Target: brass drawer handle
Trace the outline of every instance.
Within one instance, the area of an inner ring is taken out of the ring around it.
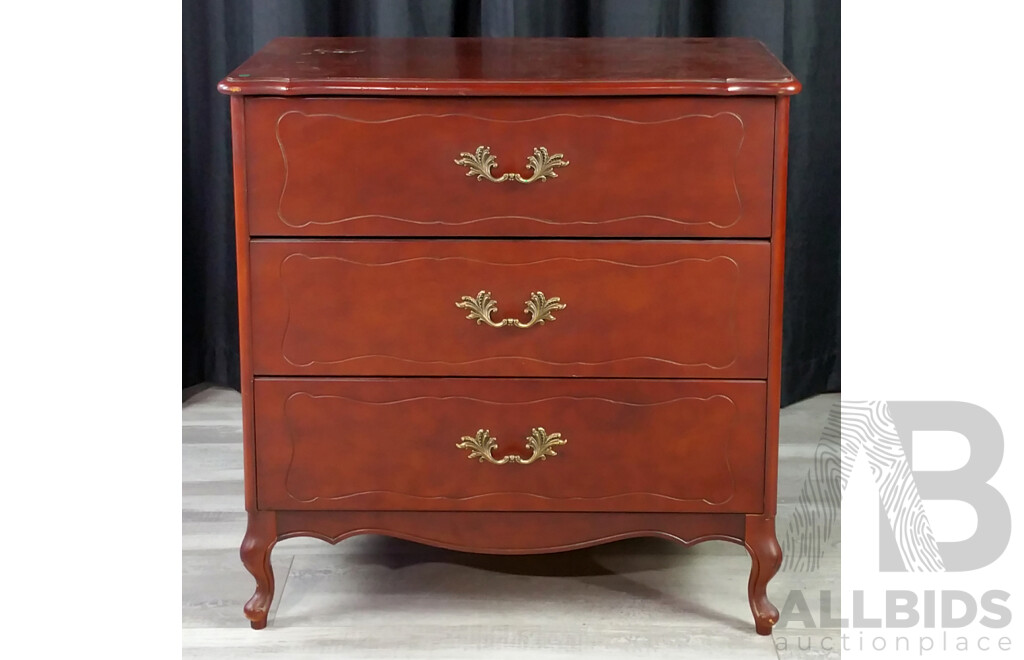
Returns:
[[[506,173],[494,178],[490,170],[498,165],[488,146],[478,146],[474,153],[462,152],[459,158],[454,161],[457,165],[468,167],[467,176],[474,176],[479,180],[485,180],[496,183],[507,181],[515,181],[526,184],[536,181],[545,181],[548,177],[557,178],[554,168],[567,166],[570,161],[563,160],[564,154],[549,155],[545,147],[535,147],[532,155],[527,158],[527,168],[533,171],[529,178],[525,178],[517,173]]]
[[[456,303],[456,307],[470,311],[466,318],[472,320],[476,320],[477,324],[484,323],[492,327],[505,327],[528,328],[538,324],[542,325],[547,321],[555,321],[552,311],[559,311],[566,308],[565,304],[561,303],[559,297],[546,298],[542,291],[532,292],[523,312],[531,315],[530,320],[524,323],[516,319],[502,319],[497,322],[491,319],[491,314],[497,311],[497,301],[492,298],[490,292],[480,291],[475,298],[468,296],[463,296],[462,301]]]
[[[509,454],[500,459],[495,459],[492,453],[497,447],[497,439],[490,435],[489,430],[481,429],[477,431],[475,437],[463,436],[462,441],[456,445],[457,448],[470,450],[469,459],[477,458],[481,463],[485,461],[498,465],[509,463],[527,465],[539,460],[544,460],[549,456],[557,456],[554,447],[567,444],[567,440],[563,439],[560,433],[548,434],[543,427],[534,427],[524,446],[532,451],[532,455],[525,459],[516,454]]]

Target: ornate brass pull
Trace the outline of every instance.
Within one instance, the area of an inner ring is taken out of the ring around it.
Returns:
[[[516,454],[509,454],[500,459],[495,459],[492,453],[497,447],[497,439],[490,435],[489,430],[481,429],[477,431],[475,437],[463,436],[461,442],[456,445],[457,448],[470,450],[469,459],[477,458],[481,462],[485,461],[498,465],[509,463],[528,465],[538,460],[544,460],[549,456],[557,456],[554,447],[567,444],[567,440],[563,439],[559,433],[548,434],[543,427],[534,427],[527,439],[525,447],[533,452],[529,458],[523,458]]]
[[[496,183],[507,181],[516,181],[520,183],[531,183],[535,181],[544,181],[548,178],[557,178],[554,168],[567,166],[570,162],[563,159],[563,154],[557,154],[549,155],[545,147],[535,147],[532,155],[527,158],[527,168],[533,171],[529,178],[525,178],[517,173],[506,173],[496,177],[491,174],[491,169],[497,166],[497,162],[487,146],[478,146],[474,153],[462,152],[459,158],[454,161],[457,165],[468,167],[467,176],[474,176],[479,180],[485,180]]]
[[[475,298],[468,296],[463,296],[462,301],[456,303],[456,307],[470,311],[466,318],[472,320],[476,320],[477,324],[484,323],[492,327],[506,327],[527,328],[550,321],[556,320],[552,312],[567,308],[565,304],[561,303],[558,297],[547,299],[542,292],[532,292],[523,312],[531,315],[530,320],[524,323],[516,319],[502,319],[498,321],[491,320],[491,314],[497,311],[497,301],[492,298],[490,292],[480,291]]]

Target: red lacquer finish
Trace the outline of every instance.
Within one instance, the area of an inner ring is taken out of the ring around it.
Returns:
[[[748,585],[748,598],[755,621],[756,631],[762,635],[770,634],[772,627],[779,619],[779,611],[768,599],[766,589],[768,583],[781,566],[782,554],[775,532],[773,515],[748,514],[746,518],[744,544],[752,560],[752,565]]]
[[[758,41],[741,38],[641,38],[573,39],[425,38],[403,39],[397,38],[277,38],[221,81],[219,90],[229,94],[298,96],[333,95],[535,96],[752,95],[787,95],[797,93],[801,87],[791,73]]]
[[[359,533],[385,534],[460,551],[507,554],[556,552],[637,536],[656,536],[687,544],[716,539],[743,544],[751,557],[748,598],[758,634],[768,634],[779,616],[766,590],[782,559],[775,528],[789,98],[800,85],[760,43],[744,39],[428,39],[292,38],[276,40],[225,79],[219,88],[232,96],[247,530],[240,553],[258,588],[243,610],[255,629],[265,627],[275,587],[270,552],[279,539],[310,535],[333,543]],[[531,183],[480,180],[455,159],[486,145],[498,164],[488,173],[533,176],[525,160],[539,146],[569,162]],[[500,465],[470,457],[471,439],[486,429],[492,458],[520,457]],[[500,328],[465,318],[473,309],[455,305],[485,291],[484,314]],[[522,464],[538,448],[536,437],[557,438],[544,459]]]
[[[760,506],[763,491],[761,454],[765,389],[763,381],[589,380],[449,379],[420,378],[379,380],[257,380],[255,401],[261,415],[256,438],[260,507],[272,509],[603,511],[749,511]],[[530,464],[495,464],[470,458],[470,452],[455,445],[485,428],[498,444],[492,455],[497,461],[509,454],[531,458],[526,439],[537,426],[560,436],[566,444],[555,447],[555,454]]]
[[[533,554],[569,551],[630,538],[658,537],[688,545],[707,540],[722,540],[744,544],[745,516],[739,514],[663,513],[550,513],[541,516],[526,512],[463,512],[347,511],[282,511],[277,514],[278,537],[282,539],[304,536],[318,537],[332,544],[359,534],[381,534],[459,551],[502,555]],[[517,530],[517,534],[508,534],[509,529]]]
[[[789,98],[779,98],[777,102],[775,156],[773,170],[775,174],[773,216],[773,232],[771,264],[770,321],[768,345],[768,392],[765,451],[766,483],[772,485],[765,490],[764,513],[774,518],[776,512],[778,467],[779,419],[781,385],[783,292],[785,261],[786,184],[787,179]]]
[[[247,104],[246,133],[252,235],[257,236],[301,235],[316,236],[620,236],[769,237],[771,224],[774,99],[754,97],[729,98],[687,97],[639,99],[531,99],[255,98]],[[497,162],[489,173],[496,178],[511,172],[529,179],[528,159],[539,146],[562,156],[566,166],[551,169],[553,176],[526,185],[515,180],[498,183],[468,175],[469,168],[454,161],[484,145]]]
[[[253,242],[252,273],[255,371],[259,375],[422,375],[764,378],[767,348],[769,247],[765,242],[560,241],[552,242],[438,241]],[[467,318],[469,310],[455,307],[466,296],[475,299],[480,290],[488,292],[497,305],[491,320],[515,319],[523,323],[533,318],[525,309],[533,291],[566,306],[551,313],[553,320],[527,328],[489,326]]]
[[[274,577],[271,559],[271,552],[279,537],[276,512],[271,510],[249,509],[247,530],[240,549],[240,555],[245,567],[254,577],[257,583],[256,591],[244,607],[245,616],[250,620],[252,629],[261,629],[265,627],[274,592]]]
[[[237,277],[238,289],[237,293],[239,320],[240,384],[242,398],[242,421],[245,465],[244,478],[246,508],[251,511],[256,508],[254,433],[252,337],[250,258],[249,253],[248,218],[246,199],[247,178],[246,169],[245,106],[242,98],[235,97],[231,99],[231,117],[236,219],[235,226]]]

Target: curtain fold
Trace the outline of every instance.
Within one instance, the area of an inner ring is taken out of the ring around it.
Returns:
[[[183,388],[204,381],[239,387],[238,337],[228,99],[216,92],[215,85],[223,76],[274,37],[287,35],[446,36],[520,37],[535,36],[747,36],[762,40],[803,82],[803,92],[792,100],[787,229],[787,252],[782,391],[783,405],[839,386],[840,132],[839,120],[840,22],[839,3],[804,0],[721,1],[607,0],[552,2],[545,0],[377,0],[334,2],[322,0],[270,1],[188,0],[183,4]]]

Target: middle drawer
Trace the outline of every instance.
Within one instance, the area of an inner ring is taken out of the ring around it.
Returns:
[[[256,375],[378,375],[661,377],[686,378],[765,378],[767,362],[769,243],[756,241],[263,241],[250,244],[254,371]]]

